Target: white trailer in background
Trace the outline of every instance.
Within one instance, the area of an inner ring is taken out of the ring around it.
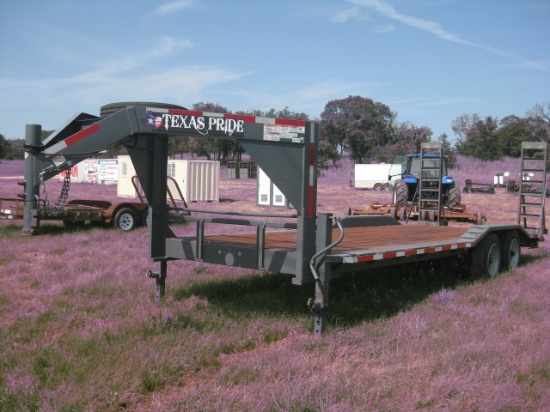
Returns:
[[[383,163],[378,164],[355,164],[355,188],[362,188],[378,190],[390,190],[394,188],[392,183],[398,176],[390,178],[390,169],[394,170],[401,165],[395,165]]]

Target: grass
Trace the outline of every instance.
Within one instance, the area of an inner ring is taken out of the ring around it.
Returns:
[[[146,257],[147,235],[145,227],[127,233],[91,226],[67,229],[57,223],[44,225],[40,236],[20,236],[20,223],[0,222],[0,410],[13,411],[218,411],[251,411],[462,410],[535,411],[550,409],[550,340],[548,247],[544,241],[539,250],[525,251],[519,268],[486,282],[468,278],[466,268],[457,262],[409,265],[348,274],[331,282],[327,332],[320,340],[312,337],[312,317],[306,303],[313,293],[313,285],[292,286],[288,276],[192,262],[170,261],[165,300],[160,304],[154,303],[154,282],[144,277],[151,264]],[[342,214],[346,208],[390,198],[391,194],[349,189],[348,166],[326,171],[319,184],[319,210]],[[514,222],[517,198],[502,193],[493,195],[463,194],[468,208],[479,208],[487,214],[490,222]],[[240,207],[255,209],[255,181],[242,180],[243,189],[235,190],[235,182],[222,181],[221,197],[233,200],[219,205],[234,210]],[[95,187],[108,200],[112,189]],[[461,171],[472,169],[462,162]]]

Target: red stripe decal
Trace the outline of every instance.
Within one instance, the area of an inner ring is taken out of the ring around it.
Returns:
[[[395,258],[397,256],[397,252],[387,252],[389,253],[384,253],[383,256],[384,260],[386,258]]]
[[[275,124],[278,125],[298,126],[305,126],[305,121],[288,119],[277,119],[279,118],[275,119]]]
[[[66,145],[69,146],[75,143],[96,132],[100,130],[100,128],[99,123],[95,123],[87,128],[71,136],[65,140]]]
[[[309,153],[309,165],[312,166],[315,164],[315,147],[313,143],[310,144]]]
[[[256,121],[256,117],[252,116],[245,115],[231,114],[224,114],[223,118],[229,118],[233,119],[242,120],[245,122],[251,123],[255,123]]]
[[[365,262],[374,260],[374,256],[372,255],[369,255],[365,256],[359,256],[357,260],[359,262]]]
[[[203,116],[203,112],[194,111],[184,110],[173,109],[169,109],[168,112],[170,114],[176,114],[194,116]]]
[[[314,216],[314,198],[315,190],[314,186],[309,186],[309,192],[308,211],[308,216],[309,218],[313,218]]]
[[[410,256],[415,255],[417,254],[417,250],[406,250],[405,252],[405,256]]]

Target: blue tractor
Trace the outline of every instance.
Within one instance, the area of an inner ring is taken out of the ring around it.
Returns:
[[[393,200],[393,204],[403,206],[415,200],[415,194],[418,199],[417,191],[422,164],[422,160],[419,154],[410,154],[406,156],[401,155],[395,157],[390,173],[390,178],[393,176],[401,176],[394,183]],[[442,205],[451,208],[458,207],[461,203],[461,193],[458,187],[455,186],[455,182],[452,177],[447,175],[447,162],[448,156],[443,155],[441,179],[441,199]],[[424,162],[430,158],[434,159],[433,166],[438,165],[439,155],[433,154],[425,154]],[[424,172],[429,174],[423,177],[430,178],[429,173],[433,173],[436,178],[440,170],[434,171],[429,170]],[[430,182],[428,178],[423,184],[436,186],[438,181]],[[435,197],[438,192],[433,192]]]

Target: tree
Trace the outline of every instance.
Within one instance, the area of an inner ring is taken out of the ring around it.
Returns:
[[[527,112],[527,117],[528,127],[532,139],[542,141],[550,141],[550,102],[545,103],[537,103],[532,109]]]
[[[321,136],[333,145],[342,154],[346,146],[350,149],[352,159],[360,163],[374,155],[376,149],[391,142],[392,136],[392,125],[396,115],[391,112],[388,106],[360,96],[350,96],[343,99],[333,100],[327,103],[321,115]]]
[[[479,120],[473,125],[466,129],[465,138],[457,148],[460,154],[470,156],[476,157],[483,160],[495,160],[502,157],[502,152],[497,139],[497,135],[498,121],[489,116],[483,120]]]
[[[475,125],[480,119],[477,114],[470,115],[464,114],[455,119],[452,123],[452,129],[457,137],[455,147],[459,152],[463,149],[462,148],[468,139],[470,135],[474,133],[476,128]]]
[[[449,140],[447,134],[444,133],[437,138],[438,142],[441,143],[442,153],[447,155],[447,166],[450,168],[454,167],[454,166],[456,162],[456,156],[455,156],[453,151]]]
[[[0,159],[7,159],[11,151],[11,146],[9,143],[1,133],[0,136]]]
[[[504,117],[500,122],[500,127],[496,133],[496,139],[500,148],[501,156],[519,157],[521,154],[521,143],[524,141],[531,140],[529,125],[528,121],[526,119],[520,118],[514,115]]]

